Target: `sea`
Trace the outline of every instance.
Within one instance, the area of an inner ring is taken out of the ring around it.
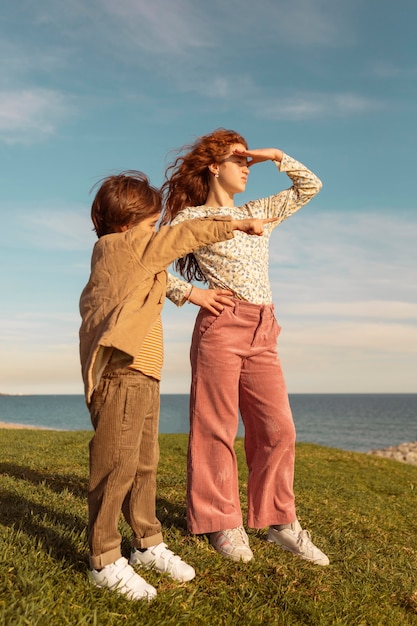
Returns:
[[[290,394],[290,400],[297,433],[297,442],[307,442],[346,450],[364,452],[407,442],[417,441],[417,394],[390,394]],[[82,395],[0,395],[0,422],[60,430],[92,430],[88,411]],[[160,433],[188,433],[188,410],[189,398],[188,394],[161,394]],[[243,424],[239,418],[238,437],[244,436]]]

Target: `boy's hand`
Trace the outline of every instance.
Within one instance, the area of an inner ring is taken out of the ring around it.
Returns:
[[[264,225],[270,223],[277,222],[279,218],[277,216],[272,218],[265,218],[263,219],[255,218],[240,220],[232,220],[232,224],[233,230],[239,230],[251,235],[255,235],[262,236],[264,232]]]
[[[234,301],[227,297],[229,296],[233,296],[233,292],[223,289],[204,289],[194,286],[190,295],[188,301],[196,305],[206,309],[216,316],[218,316],[224,308],[226,306],[234,306]]]

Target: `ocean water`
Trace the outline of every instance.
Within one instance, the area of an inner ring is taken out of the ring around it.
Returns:
[[[297,441],[315,443],[326,446],[355,451],[366,451],[406,442],[417,441],[417,394],[290,394],[290,400],[297,432]],[[19,424],[67,430],[92,430],[88,412],[82,395],[24,395],[22,396],[0,396],[0,421]],[[164,394],[161,399],[160,433],[188,433],[188,408],[189,396],[185,394],[172,395]],[[243,437],[243,426],[240,422],[238,435]]]

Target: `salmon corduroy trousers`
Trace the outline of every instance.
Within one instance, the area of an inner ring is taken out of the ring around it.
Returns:
[[[247,487],[248,502],[247,525],[253,528],[262,528],[270,525],[292,523],[296,518],[293,488],[295,452],[295,430],[285,382],[277,350],[277,340],[280,329],[275,318],[273,305],[257,305],[236,300],[234,307],[225,307],[218,318],[202,308],[197,316],[191,347],[192,380],[190,399],[190,433],[188,453],[187,508],[188,528],[192,533],[203,534],[236,527],[242,524],[237,465],[234,447],[238,426],[238,408],[245,428],[244,445],[249,473]]]

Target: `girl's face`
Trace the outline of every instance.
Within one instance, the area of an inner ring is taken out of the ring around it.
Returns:
[[[249,172],[248,161],[247,157],[235,155],[233,150],[246,150],[245,146],[241,143],[230,145],[230,150],[229,152],[220,163],[216,164],[214,169],[218,175],[217,182],[226,192],[232,196],[237,193],[242,193],[245,189]]]

